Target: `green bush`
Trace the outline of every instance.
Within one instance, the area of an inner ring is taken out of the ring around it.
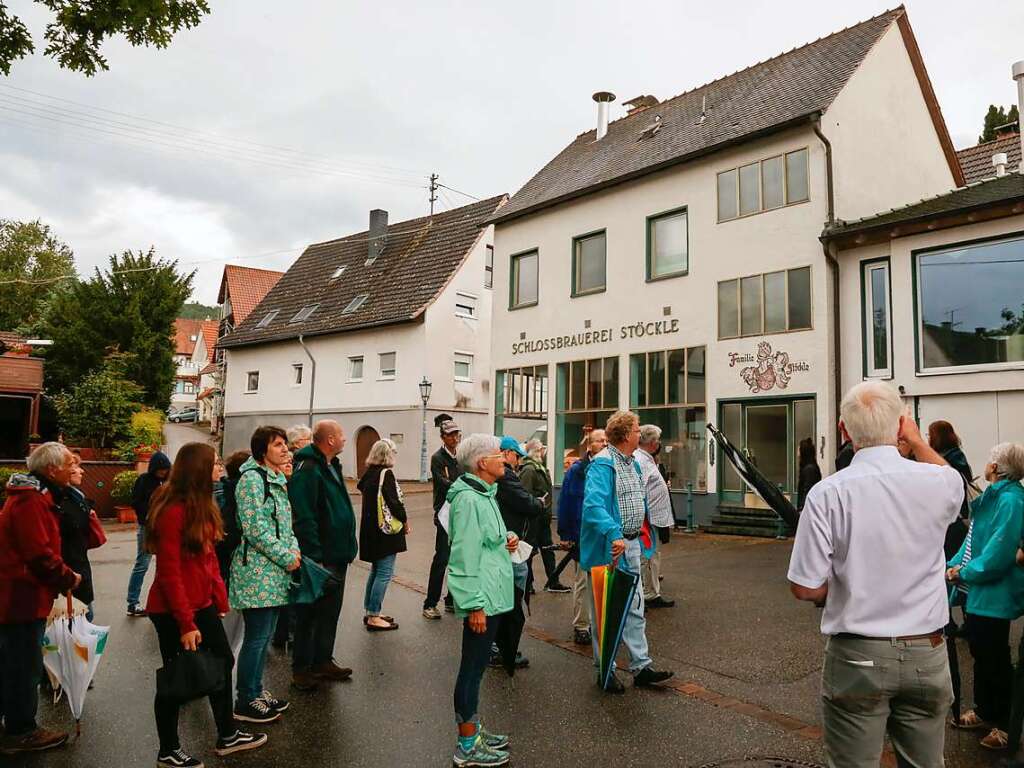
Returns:
[[[70,443],[97,448],[110,448],[128,438],[132,428],[132,414],[139,409],[137,402],[143,391],[138,385],[124,377],[123,370],[126,360],[130,357],[123,354],[111,354],[100,368],[84,377],[68,392],[59,394],[53,398],[58,416],[58,421]]]
[[[111,488],[111,498],[119,505],[127,505],[130,503],[135,482],[138,476],[136,472],[131,470],[127,470],[117,474],[113,480]]]
[[[163,441],[163,428],[165,417],[161,412],[150,409],[143,409],[132,414],[128,437],[117,444],[116,451],[122,460],[130,461],[134,460],[136,450],[142,449],[149,452],[154,452],[159,449]]]

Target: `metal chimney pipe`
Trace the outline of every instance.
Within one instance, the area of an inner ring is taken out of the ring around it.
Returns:
[[[608,128],[608,105],[616,99],[615,94],[605,91],[594,93],[592,97],[598,106],[598,114],[596,134],[596,140],[601,140],[607,134]]]
[[[1018,171],[1024,175],[1024,113],[1024,94],[1024,60],[1020,60],[1012,65],[1012,74],[1017,84],[1018,94],[1018,135],[1021,143],[1022,159]]]
[[[992,164],[995,168],[997,177],[1002,177],[1006,175],[1007,155],[1006,153],[997,153],[992,156]]]

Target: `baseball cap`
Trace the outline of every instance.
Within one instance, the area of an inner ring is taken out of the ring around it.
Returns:
[[[441,434],[445,435],[460,432],[461,430],[455,421],[451,419],[441,422],[440,428]]]
[[[518,441],[514,438],[510,436],[505,436],[501,438],[500,449],[503,452],[509,450],[513,451],[521,457],[526,457],[527,455]]]

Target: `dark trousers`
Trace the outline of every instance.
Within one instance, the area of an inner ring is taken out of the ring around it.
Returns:
[[[500,618],[496,616],[488,616],[486,622],[486,632],[479,635],[470,629],[468,620],[464,620],[461,661],[454,691],[454,705],[457,721],[463,723],[472,721],[478,713],[480,683],[491,656],[491,647],[496,634]]]
[[[293,643],[293,670],[297,672],[305,672],[331,661],[337,633],[338,622],[342,606],[347,565],[333,568],[340,579],[340,584],[330,584],[323,596],[311,604],[297,604],[293,606],[296,617],[295,637]]]
[[[1020,746],[1022,731],[1024,727],[1024,637],[1022,637],[1018,650],[1018,659],[1012,683],[1012,696],[1013,696],[1008,733],[1009,754],[1014,755]]]
[[[295,617],[290,605],[280,606],[276,627],[272,641],[274,647],[283,646],[290,641],[293,635]]]
[[[1007,730],[1010,713],[1013,671],[1009,642],[1010,621],[965,613],[964,631],[974,663],[974,687],[975,709],[980,718],[1003,730]]]
[[[545,548],[553,544],[551,529],[551,517],[547,515],[539,521],[538,540],[538,547],[540,547],[540,555],[544,566],[546,581],[549,583],[556,568],[555,553],[551,550]]]
[[[237,730],[233,715],[233,706],[230,682],[234,663],[234,658],[221,621],[214,607],[210,606],[194,613],[194,622],[202,637],[201,647],[222,658],[225,666],[225,678],[228,682],[221,691],[211,694],[209,700],[219,736],[224,737],[232,735]],[[181,748],[178,733],[178,718],[180,705],[177,701],[155,697],[154,707],[161,754]],[[172,614],[149,614],[156,631],[162,659],[164,664],[183,651],[180,629]]]
[[[450,553],[450,546],[449,537],[441,525],[437,522],[435,513],[435,552],[431,563],[426,597],[423,605],[424,609],[435,607],[440,600]],[[451,604],[451,597],[446,594],[445,603]]]
[[[38,685],[43,671],[42,644],[45,628],[45,620],[36,620],[30,622],[7,624],[0,624],[0,714],[5,720],[6,733],[10,736],[21,736],[35,731],[37,727],[35,718],[38,704]]]

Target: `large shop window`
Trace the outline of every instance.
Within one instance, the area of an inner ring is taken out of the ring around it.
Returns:
[[[1018,367],[1024,360],[1024,236],[966,245],[916,255],[917,309],[919,368],[922,372],[941,372],[948,369]]]
[[[534,305],[538,302],[538,264],[539,260],[538,251],[535,250],[514,255],[510,258],[510,309]]]
[[[549,385],[547,364],[497,371],[495,378],[495,434],[512,436],[523,442],[532,438],[538,438],[547,446],[548,408]]]
[[[577,296],[604,291],[606,287],[606,235],[604,231],[587,234],[573,239],[573,296]]]
[[[810,266],[718,282],[719,339],[724,339],[810,329],[812,325],[811,312],[811,277]]]
[[[652,280],[688,274],[688,219],[687,210],[683,208],[647,218],[647,279]]]
[[[670,488],[685,489],[690,482],[696,490],[704,491],[707,487],[705,454],[706,400],[706,349],[702,346],[630,355],[630,404],[637,412],[642,424],[654,424],[662,428],[662,458],[668,471]]]
[[[718,173],[717,180],[718,222],[722,222],[809,200],[808,159],[808,149],[800,149]]]
[[[862,267],[862,306],[864,353],[864,377],[887,378],[892,377],[891,330],[891,310],[889,272],[889,259],[865,262]]]
[[[619,361],[617,357],[608,357],[557,364],[557,389],[555,451],[554,459],[556,478],[559,482],[564,474],[563,461],[568,452],[579,456],[581,440],[591,429],[604,427],[608,419],[618,408],[619,388]]]

